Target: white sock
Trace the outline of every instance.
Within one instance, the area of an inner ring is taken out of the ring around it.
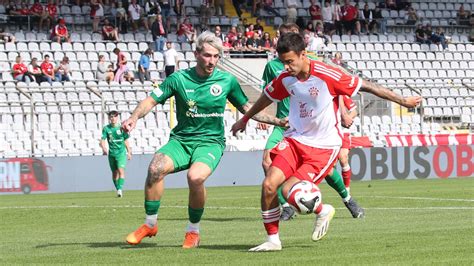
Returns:
[[[145,223],[148,227],[153,228],[157,223],[157,219],[158,215],[156,214],[154,215],[146,215],[145,222]]]
[[[199,233],[200,222],[194,223],[189,222],[187,228],[186,232],[195,232]]]
[[[279,237],[279,233],[275,233],[277,234],[268,235],[267,238],[267,242],[270,242],[276,244],[281,244],[280,238]]]
[[[344,198],[343,197],[343,202],[347,202],[351,199],[351,195],[349,193],[348,196]],[[347,191],[347,188],[346,189]]]
[[[342,172],[346,172],[351,170],[350,165],[347,166],[342,168]]]
[[[290,207],[290,204],[287,202],[286,202],[281,206],[284,207]]]

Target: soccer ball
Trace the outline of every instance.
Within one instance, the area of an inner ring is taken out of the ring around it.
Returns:
[[[307,181],[302,181],[297,183],[292,187],[288,193],[288,202],[298,213],[303,214],[307,214],[314,213],[317,208],[322,202],[322,196],[320,191],[318,187],[314,183]]]

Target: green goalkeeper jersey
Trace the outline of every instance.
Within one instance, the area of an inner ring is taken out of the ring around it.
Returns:
[[[171,96],[175,96],[176,106],[176,114],[178,123],[176,127],[172,129],[170,137],[182,141],[205,141],[218,142],[225,146],[224,127],[224,115],[227,99],[236,107],[246,104],[248,100],[241,88],[236,78],[232,74],[215,69],[213,73],[208,77],[202,77],[198,76],[194,67],[184,70],[178,71],[166,78],[160,86],[155,88],[151,94],[154,100],[162,104]]]
[[[120,123],[115,126],[111,124],[109,124],[104,127],[102,131],[102,139],[105,140],[107,139],[109,147],[109,154],[112,155],[116,155],[121,153],[125,151],[126,149],[125,144],[125,140],[129,139],[129,135],[121,129]]]
[[[262,78],[263,81],[262,88],[263,89],[274,79],[279,76],[284,69],[284,64],[278,59],[280,58],[275,58],[266,64]],[[281,101],[280,100],[277,104],[276,118],[282,118],[287,117],[289,113],[289,101],[290,103],[289,96]],[[317,56],[313,54],[307,54],[307,57],[313,60],[319,60]]]

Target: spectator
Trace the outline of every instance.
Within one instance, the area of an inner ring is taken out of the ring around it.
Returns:
[[[203,29],[207,29],[209,22],[209,18],[212,16],[213,12],[213,5],[212,0],[201,0],[200,13],[200,18],[201,26]]]
[[[443,50],[447,49],[446,37],[445,37],[443,29],[440,27],[438,27],[435,33],[432,34],[430,40],[433,43],[437,45],[441,45],[443,48]]]
[[[177,51],[173,47],[171,42],[167,42],[166,45],[167,49],[164,53],[164,57],[165,73],[166,77],[170,76],[173,73],[178,69],[178,63],[179,63],[178,59],[178,55]]]
[[[59,19],[58,23],[54,28],[51,34],[51,39],[52,41],[60,43],[60,44],[64,42],[70,42],[70,38],[67,27],[66,27],[64,19]]]
[[[152,54],[153,53],[151,49],[147,49],[141,56],[139,61],[138,68],[138,74],[139,78],[142,83],[146,80],[148,81],[151,80],[149,71],[150,63],[150,58]]]
[[[223,42],[225,38],[225,34],[223,32],[222,34],[221,28],[220,26],[215,26],[214,34],[218,37],[219,37]]]
[[[395,0],[386,0],[386,4],[385,2],[386,8],[393,10],[398,10],[398,8]]]
[[[333,35],[335,31],[335,27],[333,19],[333,14],[331,4],[329,0],[327,0],[324,2],[324,6],[321,11],[323,23],[324,32],[328,35],[331,36]]]
[[[278,40],[280,36],[280,32],[278,30],[275,32],[275,36],[272,40],[272,46],[275,47],[277,46]]]
[[[221,16],[225,15],[225,1],[223,0],[214,0],[214,15],[217,16]]]
[[[340,66],[343,66],[344,62],[343,64],[342,56],[341,52],[336,52],[332,60],[333,63]]]
[[[273,51],[274,47],[271,38],[270,40],[270,36],[269,32],[264,32],[262,39],[260,41],[260,45],[259,45],[263,51]]]
[[[12,22],[17,25],[19,25],[19,29],[23,31],[23,26],[28,24],[28,16],[30,15],[30,11],[28,7],[26,2],[22,2],[19,8],[15,8],[15,6],[10,6],[11,9],[6,13],[10,15],[10,22]],[[28,30],[28,27],[26,27],[25,30]]]
[[[223,45],[224,51],[228,51],[233,50],[233,46],[232,43],[227,36],[224,38]]]
[[[16,58],[16,62],[13,66],[12,70],[13,74],[13,77],[15,80],[24,82],[28,84],[35,79],[28,73],[28,69],[26,65],[23,62],[21,56],[17,56]]]
[[[99,58],[99,62],[97,66],[96,77],[97,80],[102,81],[110,82],[111,81],[114,79],[114,74],[113,65],[106,62],[105,61],[105,56],[103,55],[99,55],[98,60]]]
[[[341,6],[342,20],[343,24],[346,34],[350,35],[355,32],[356,20],[358,14],[358,10],[353,6],[350,4],[350,0],[345,0],[345,4],[342,8]]]
[[[58,10],[58,8],[54,0],[49,0],[49,2],[46,7],[45,10],[43,17],[47,22],[47,29],[48,31],[51,27],[52,22],[57,20]]]
[[[148,24],[146,18],[144,18],[144,12],[142,7],[138,4],[136,0],[131,0],[131,2],[128,8],[129,18],[131,19],[132,23],[133,31],[136,33],[138,30],[140,20],[141,20],[147,32],[149,29]]]
[[[242,2],[242,0],[232,0],[232,3],[235,9],[237,14],[240,19],[242,18],[242,12],[240,6]]]
[[[157,0],[147,0],[145,4],[145,13],[147,16],[149,25],[152,25],[156,19],[157,14],[161,14],[161,8]]]
[[[469,25],[469,12],[465,11],[464,7],[464,3],[463,5],[462,3],[459,9],[457,14],[458,24],[461,25]]]
[[[92,24],[93,32],[96,33],[100,33],[99,28],[99,24],[101,20],[104,15],[104,9],[101,0],[91,0],[90,3],[90,16],[92,20]]]
[[[425,32],[425,36],[429,39],[427,40],[430,40],[433,33],[433,31],[431,26],[428,22],[424,28]]]
[[[422,44],[429,44],[429,41],[426,35],[425,27],[424,27],[420,24],[418,24],[415,32],[416,38],[416,42]]]
[[[10,43],[8,42],[15,43],[16,41],[16,39],[14,35],[8,32],[5,32],[5,29],[2,27],[0,27],[0,40],[2,40],[6,43]]]
[[[41,68],[43,76],[43,80],[46,81],[51,84],[55,79],[55,75],[54,71],[55,69],[53,65],[49,60],[49,55],[45,55],[44,58],[43,62],[41,64]]]
[[[112,24],[110,22],[108,19],[104,19],[104,24],[102,28],[102,34],[103,40],[119,41],[118,29]]]
[[[271,13],[275,16],[281,17],[280,13],[276,11],[273,7],[273,0],[262,0],[261,6],[267,13]]]
[[[123,6],[122,2],[120,0],[117,4],[116,15],[115,20],[116,18],[118,30],[122,33],[127,33],[128,29],[128,16],[126,10]]]
[[[387,34],[386,27],[386,20],[382,15],[381,9],[377,6],[376,6],[374,11],[373,14],[373,26],[372,31],[375,32],[377,27],[380,30],[378,31],[382,33],[385,35]]]
[[[418,20],[418,16],[416,11],[411,7],[410,7],[407,12],[406,15],[406,25],[414,25],[416,24]]]
[[[152,26],[151,31],[155,45],[155,51],[163,52],[161,51],[163,51],[167,36],[167,30],[162,20],[162,16],[163,15],[159,14],[156,17],[155,22],[153,22]]]
[[[368,29],[370,28],[371,30],[373,27],[374,20],[373,19],[373,14],[372,10],[370,10],[368,5],[367,2],[364,6],[364,8],[360,13],[359,17],[361,24],[365,31],[365,33],[369,34],[372,31]]]
[[[32,59],[28,67],[28,73],[33,76],[35,81],[39,84],[44,81],[41,67],[38,64],[37,58],[32,58]]]
[[[304,38],[307,49],[309,51],[319,53],[317,52],[322,52],[325,50],[326,46],[325,44],[326,40],[323,35],[322,32],[320,32],[316,34],[310,33],[305,33]]]
[[[263,26],[261,24],[261,18],[257,18],[256,21],[256,22],[253,27],[253,30],[259,34],[260,35],[262,35],[264,30]]]
[[[259,52],[263,51],[261,50],[259,34],[255,32],[254,33],[252,36],[253,37],[249,37],[246,43],[246,49],[252,52]]]
[[[126,73],[130,72],[129,71],[127,65],[127,59],[124,53],[121,52],[119,48],[115,48],[113,51],[113,53],[117,55],[117,60],[115,73],[114,77],[114,81],[119,82],[121,82],[126,79]]]
[[[166,23],[166,29],[168,29],[168,30],[167,34],[171,28],[171,21],[170,17],[171,9],[171,5],[169,0],[160,0],[161,15],[163,16],[163,19]],[[180,3],[181,8],[183,8],[184,3],[179,1],[183,1],[181,0],[177,0],[174,2],[179,3]],[[178,14],[177,12],[176,14]]]
[[[56,80],[60,82],[65,81],[70,81],[69,73],[70,71],[69,62],[69,58],[65,56],[64,56],[62,60],[59,64],[57,68],[55,69],[56,75],[55,73]]]
[[[184,0],[176,0],[174,5],[173,8],[174,11],[178,18],[182,16],[182,12],[184,7]],[[165,18],[168,16],[171,8],[169,8],[168,13],[168,15],[166,15],[162,13]],[[166,19],[167,22],[170,22],[168,21],[170,20]],[[167,2],[169,0],[163,0]],[[162,5],[162,9],[163,11],[163,7]],[[169,6],[169,3],[168,4]]]
[[[254,25],[252,24],[251,23],[247,29],[246,27],[246,31],[245,36],[248,38],[252,38],[255,32],[254,29]]]
[[[43,19],[44,9],[39,0],[35,0],[33,5],[31,6],[30,11],[32,17],[31,20],[32,25],[31,28],[33,28],[33,25],[38,25],[38,31],[41,31],[44,18]]]
[[[295,23],[297,18],[297,14],[298,0],[286,0],[287,14],[287,23]]]
[[[238,36],[237,28],[236,26],[232,26],[226,36],[229,38],[229,42],[232,43],[237,40],[237,34]]]
[[[196,31],[193,26],[190,22],[188,18],[184,18],[182,22],[178,27],[177,38],[179,42],[194,42],[194,41],[196,37]]]
[[[309,8],[310,15],[311,17],[311,21],[313,28],[316,28],[316,24],[319,23],[323,23],[322,11],[320,6],[317,4],[316,0],[311,0],[311,4]]]
[[[334,5],[332,6],[333,18],[334,24],[338,35],[342,35],[343,33],[342,13],[342,8],[340,4],[340,0],[336,0]]]
[[[304,33],[314,33],[315,31],[315,27],[314,29],[312,21],[309,21],[306,26],[304,30]]]

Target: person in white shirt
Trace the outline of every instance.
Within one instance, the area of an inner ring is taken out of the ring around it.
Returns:
[[[326,0],[322,9],[321,14],[322,12],[323,24],[324,31],[327,35],[331,36],[333,35],[335,31],[335,27],[333,17],[333,12],[330,1],[328,0]]]
[[[136,0],[131,0],[131,2],[128,9],[130,20],[131,18],[133,30],[135,32],[139,31],[138,30],[138,26],[141,19],[142,21],[146,31],[149,31],[148,23],[146,17],[144,17],[144,11],[142,7],[138,4]]]
[[[284,134],[284,138],[271,152],[273,161],[262,184],[261,207],[261,213],[267,236],[266,242],[248,250],[252,252],[278,251],[282,249],[281,241],[279,237],[279,219],[281,210],[278,201],[277,188],[283,185],[283,195],[287,195],[292,186],[304,180],[318,185],[332,169],[337,160],[342,143],[342,138],[339,107],[334,101],[340,95],[354,96],[360,90],[397,103],[408,108],[416,107],[422,100],[420,96],[403,97],[380,85],[364,80],[360,77],[347,74],[338,68],[319,61],[309,59],[306,54],[303,37],[297,33],[286,33],[281,36],[277,45],[278,56],[286,69],[280,75],[267,85],[259,99],[232,127],[233,134],[244,131],[249,119],[267,107],[274,101],[280,101],[289,97],[290,103],[288,121],[289,127]],[[335,209],[330,204],[324,203],[318,197],[318,204],[315,211],[316,218],[312,236],[312,241],[318,241],[326,235],[331,221],[335,213]]]
[[[178,70],[178,62],[179,64],[178,58],[178,54],[176,50],[173,47],[171,42],[167,42],[166,45],[167,49],[164,53],[164,57],[165,73],[166,77],[170,76],[173,73],[177,70]]]
[[[338,35],[342,35],[343,31],[342,16],[340,1],[341,0],[336,0],[335,3],[336,4],[333,4],[331,8],[333,13],[332,18]]]

